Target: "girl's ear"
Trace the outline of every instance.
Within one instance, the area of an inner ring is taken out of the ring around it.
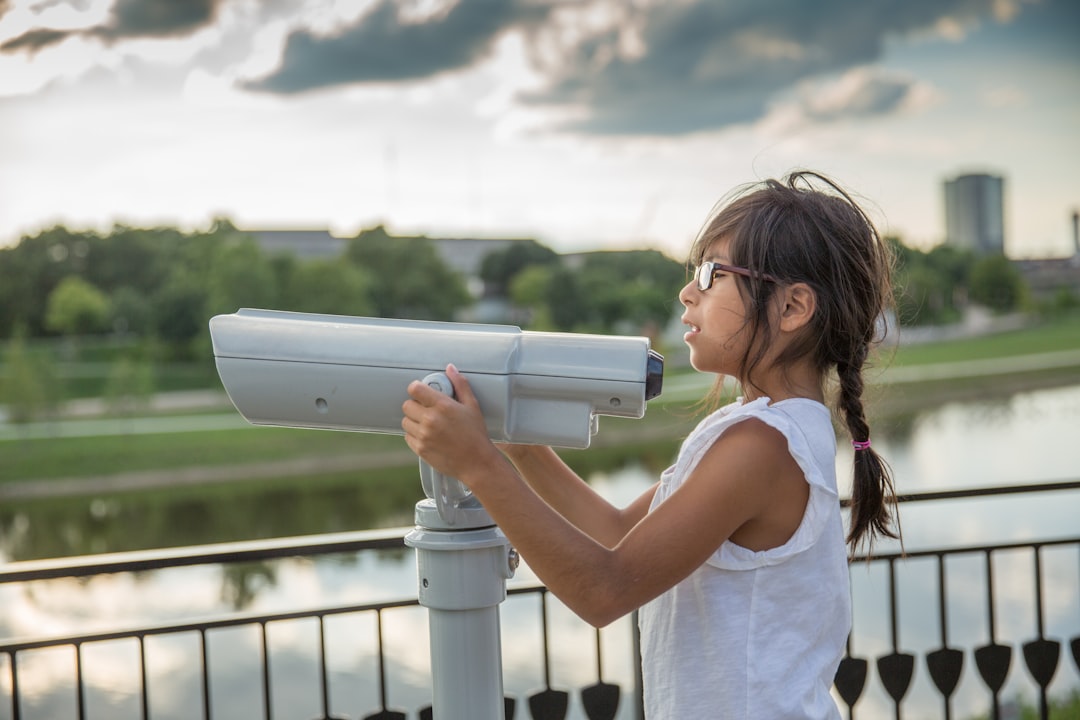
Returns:
[[[782,303],[780,315],[780,330],[788,332],[792,332],[800,329],[809,324],[816,309],[816,295],[811,287],[804,283],[797,283],[784,287],[781,296]]]

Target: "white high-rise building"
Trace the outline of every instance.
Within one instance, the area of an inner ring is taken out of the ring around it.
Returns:
[[[957,247],[971,250],[978,254],[1004,253],[1004,178],[989,174],[965,174],[946,180],[944,185],[945,199],[946,243]]]

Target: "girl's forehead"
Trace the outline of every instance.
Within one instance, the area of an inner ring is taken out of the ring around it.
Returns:
[[[724,260],[729,259],[729,247],[730,243],[728,237],[724,236],[715,240],[708,245],[704,247],[701,259],[703,261],[707,261]]]

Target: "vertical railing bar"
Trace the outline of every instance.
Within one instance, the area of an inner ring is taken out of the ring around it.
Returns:
[[[601,655],[601,637],[600,628],[596,626],[595,631],[596,653],[597,681],[601,683],[603,676],[602,662]]]
[[[945,559],[943,553],[937,555],[939,587],[939,607],[940,629],[942,647],[948,647],[948,620],[947,615]]]
[[[200,628],[199,633],[201,651],[202,671],[203,714],[204,720],[211,720],[210,685],[208,653],[206,632],[206,628]]]
[[[264,708],[264,716],[265,720],[272,720],[272,704],[270,680],[270,658],[268,646],[267,631],[267,622],[260,622],[260,640],[262,659],[262,684]]]
[[[85,687],[82,669],[82,643],[74,643],[76,667],[76,688],[77,716],[79,720],[85,720]]]
[[[1041,641],[1045,639],[1044,632],[1044,624],[1041,557],[1041,545],[1033,544],[1034,560],[1036,617],[1037,625],[1037,640]],[[1040,720],[1048,720],[1049,714],[1049,706],[1046,687],[1039,683],[1040,699]]]
[[[1037,630],[1037,636],[1040,640],[1044,638],[1044,622],[1042,580],[1041,555],[1041,545],[1033,544],[1034,558],[1035,584],[1036,597],[1035,595]]]
[[[943,650],[948,647],[948,629],[945,557],[943,552],[936,555],[938,569],[939,591],[939,622],[941,638],[941,646]],[[951,706],[950,697],[942,692],[943,699],[945,720],[951,720]]]
[[[849,631],[845,645],[845,655],[848,657],[852,657],[851,647],[852,649],[853,621],[852,619],[852,631]],[[851,706],[848,706],[848,720],[854,720],[854,708],[852,704]]]
[[[322,613],[318,615],[319,641],[319,668],[321,680],[322,712],[323,717],[330,718],[329,705],[328,678],[326,655],[325,617]]]
[[[995,613],[994,596],[993,575],[992,550],[988,549],[985,551],[986,565],[987,593],[988,610],[989,636],[990,644],[996,644],[996,630]]]
[[[893,652],[899,652],[898,637],[898,614],[895,575],[895,560],[891,558],[888,562],[889,572],[890,615],[891,633],[891,637]]]
[[[382,614],[380,609],[376,609],[377,640],[379,672],[379,685],[380,709],[384,711],[387,709],[387,692],[385,662],[383,642]]]
[[[145,642],[145,636],[141,634],[137,636],[140,662],[141,702],[141,716],[142,720],[149,720],[148,685],[148,677],[146,661]]]
[[[992,550],[988,548],[985,552],[985,559],[987,590],[989,642],[988,645],[996,645],[996,631],[994,593]],[[992,693],[992,719],[999,720],[1001,715],[999,695],[996,689]]]
[[[542,644],[544,663],[544,669],[545,689],[551,689],[551,681],[548,632],[547,607],[547,592],[543,590],[540,592],[541,604],[542,638]]]
[[[891,636],[893,653],[899,653],[898,608],[895,577],[895,559],[890,558],[888,562],[889,574],[890,620],[891,628]],[[896,720],[902,720],[900,704],[900,699],[894,699],[895,713]]]
[[[10,662],[10,673],[12,685],[12,716],[13,720],[20,720],[21,716],[21,705],[19,695],[17,664],[17,651],[8,653]]]

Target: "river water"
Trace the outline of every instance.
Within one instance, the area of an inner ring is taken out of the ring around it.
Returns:
[[[50,636],[206,617],[235,609],[259,613],[414,597],[417,588],[413,555],[407,551],[279,562],[234,568],[202,567],[0,587],[0,637]],[[874,444],[891,463],[900,494],[1078,479],[1080,471],[1080,384],[933,406],[874,427]],[[908,550],[1075,537],[1080,529],[1080,491],[906,504],[901,511],[904,543]],[[922,655],[942,645],[938,620],[936,564],[928,560],[898,565],[899,649],[919,655],[913,688],[904,702],[905,717],[941,717],[941,698],[932,692]],[[352,719],[379,709],[372,675],[374,626],[370,617],[341,616],[327,620],[332,712]],[[318,710],[312,657],[317,643],[314,621],[294,621],[270,626],[275,717],[314,717]],[[212,633],[210,639],[214,717],[261,717],[256,630],[241,629]],[[1080,635],[1080,558],[1075,547],[1043,552],[1045,632],[1066,648],[1050,691],[1059,695],[1080,685],[1080,672],[1068,656],[1069,639]],[[201,717],[196,638],[188,635],[147,640],[152,718]],[[383,641],[389,656],[389,704],[414,711],[430,701],[426,619],[422,609],[384,613]],[[138,668],[134,642],[97,644],[83,648],[90,717],[137,717]],[[530,595],[510,597],[501,607],[506,690],[521,700],[544,684],[538,628],[538,600]],[[138,524],[132,514],[107,497],[68,515],[55,501],[46,512],[5,513],[0,532],[0,552],[9,553],[31,534],[29,523],[50,522],[55,536],[94,532],[106,539]],[[19,658],[23,718],[69,718],[74,711],[71,651],[29,652]],[[1016,647],[1036,637],[1031,551],[996,558],[996,641]],[[967,650],[988,642],[984,559],[977,555],[949,562],[949,642]],[[552,642],[552,685],[573,691],[597,679],[593,633],[552,598],[547,605]],[[883,565],[852,569],[855,624],[853,655],[872,659],[892,652]],[[616,503],[626,503],[653,483],[657,469],[632,461],[619,469],[588,478],[596,489]],[[602,631],[605,680],[629,689],[633,684],[628,618]],[[968,657],[953,703],[954,718],[987,712],[989,699]],[[892,717],[891,707],[874,677],[857,709],[861,717]],[[229,517],[218,508],[199,507],[186,495],[179,506],[154,510],[200,522],[207,517]],[[1033,698],[1035,689],[1016,658],[1002,696]],[[0,657],[0,720],[10,718],[8,662]],[[850,475],[851,450],[843,442],[836,461],[843,495]],[[328,499],[304,501],[315,513],[330,513],[344,501],[330,488]],[[251,503],[258,510],[301,501],[279,496]],[[381,517],[372,524],[404,525],[408,511]],[[509,586],[535,581],[525,565]],[[575,696],[569,718],[585,717]],[[890,541],[877,547],[884,552],[899,547]],[[631,718],[626,701],[617,717]]]

